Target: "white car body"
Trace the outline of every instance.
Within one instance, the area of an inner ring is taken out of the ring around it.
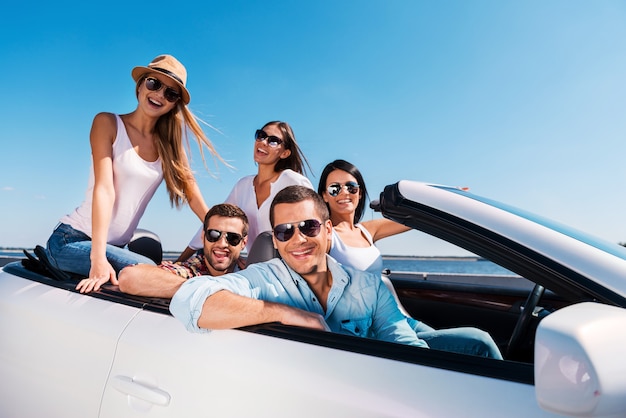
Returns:
[[[167,301],[126,297],[113,288],[85,296],[74,291],[72,283],[61,283],[26,271],[18,262],[0,270],[0,417],[173,417],[240,416],[487,417],[626,416],[626,358],[622,355],[626,342],[626,310],[621,306],[589,302],[574,304],[547,315],[539,324],[535,344],[536,360],[534,365],[441,352],[274,324],[199,334],[190,333],[167,312]],[[491,210],[480,202],[429,185],[402,181],[398,188],[405,197],[490,228],[568,266],[617,297],[626,298],[626,260],[593,248],[549,229],[495,209]]]

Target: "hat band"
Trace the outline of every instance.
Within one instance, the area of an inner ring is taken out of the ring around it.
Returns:
[[[156,67],[148,67],[150,68],[157,71],[161,72],[173,78],[177,81],[183,86],[184,86],[184,83],[183,82],[177,75],[170,71],[162,68]]]

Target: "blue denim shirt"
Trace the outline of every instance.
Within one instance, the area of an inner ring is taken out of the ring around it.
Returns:
[[[332,286],[328,296],[326,313],[304,279],[279,259],[254,264],[241,271],[217,277],[207,276],[200,276],[187,280],[176,293],[170,302],[170,312],[192,332],[209,332],[199,328],[197,322],[207,297],[221,290],[227,290],[240,295],[252,298],[285,304],[322,315],[333,332],[423,347],[428,347],[425,341],[419,339],[398,308],[396,301],[377,275],[342,266],[331,257],[327,256],[328,266],[333,278]]]

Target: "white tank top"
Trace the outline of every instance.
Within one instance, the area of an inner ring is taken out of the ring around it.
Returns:
[[[357,247],[347,246],[341,239],[333,228],[332,235],[331,248],[329,252],[330,256],[343,265],[355,268],[359,270],[371,272],[379,275],[383,269],[383,263],[382,256],[380,252],[373,242],[372,236],[366,228],[359,224],[354,225],[359,228],[370,243],[370,247]]]
[[[160,158],[153,162],[145,161],[135,152],[129,138],[124,124],[120,117],[116,114],[117,128],[117,134],[112,146],[113,170],[113,177],[115,193],[115,200],[108,234],[107,243],[115,245],[124,245],[129,242],[149,202],[163,179],[163,172]],[[61,218],[60,222],[67,224],[91,237],[92,233],[92,203],[94,183],[94,171],[92,162],[88,186],[85,198],[81,205],[70,214]]]

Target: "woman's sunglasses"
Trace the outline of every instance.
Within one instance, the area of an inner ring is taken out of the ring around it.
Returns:
[[[338,196],[341,192],[341,190],[345,187],[347,191],[351,194],[355,194],[359,192],[359,188],[360,188],[359,184],[355,182],[349,181],[344,184],[336,183],[331,184],[327,187],[327,191],[330,196],[334,197]]]
[[[275,226],[273,230],[274,236],[278,241],[285,242],[290,240],[294,235],[297,228],[303,235],[309,237],[316,237],[320,232],[322,223],[315,219],[310,219],[291,224],[288,223]]]
[[[276,136],[271,136],[261,129],[257,130],[256,131],[255,136],[255,140],[259,142],[265,141],[266,139],[269,146],[274,148],[280,146],[284,141],[280,138]]]
[[[147,77],[145,80],[145,85],[148,90],[153,91],[158,91],[165,86],[164,94],[163,94],[166,100],[173,103],[180,99],[181,96],[180,93],[173,89],[164,85],[161,81],[155,78],[151,77]]]
[[[205,232],[205,237],[207,241],[212,242],[216,242],[221,239],[222,235],[225,235],[226,240],[228,244],[232,246],[236,246],[240,243],[243,238],[242,235],[236,233],[230,232],[225,232],[214,229],[207,229]]]

